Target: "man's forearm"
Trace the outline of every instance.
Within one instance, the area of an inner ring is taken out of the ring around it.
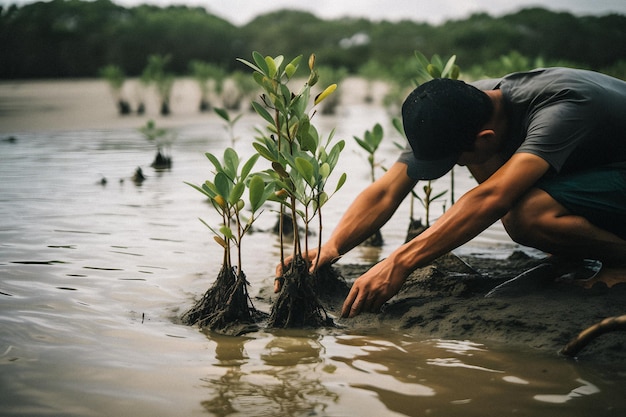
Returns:
[[[364,241],[383,226],[391,217],[414,186],[416,182],[406,175],[406,165],[395,162],[383,176],[364,190],[349,207],[336,227],[327,244],[335,249],[338,255],[344,254]]]
[[[479,234],[504,215],[507,211],[506,207],[499,203],[497,198],[481,192],[478,188],[469,192],[463,196],[427,230],[389,255],[389,259],[395,262],[409,273],[419,267],[425,266],[437,258],[467,242]]]

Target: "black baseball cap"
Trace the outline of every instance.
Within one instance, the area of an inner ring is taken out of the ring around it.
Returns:
[[[462,81],[444,78],[437,78],[420,85],[409,94],[402,106],[402,115],[405,134],[418,164],[409,164],[408,174],[413,178],[421,180],[434,180],[446,174],[456,163],[461,153],[465,151],[471,151],[477,133],[491,117],[493,106],[489,97],[482,91]]]

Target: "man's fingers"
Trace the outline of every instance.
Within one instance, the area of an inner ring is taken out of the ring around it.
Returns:
[[[343,305],[342,308],[341,317],[343,318],[350,317],[354,317],[351,314],[353,307],[354,309],[353,305],[357,297],[358,293],[358,289],[354,286],[353,286],[345,300]]]

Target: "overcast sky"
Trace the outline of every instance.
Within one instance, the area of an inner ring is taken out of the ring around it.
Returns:
[[[321,18],[332,19],[346,16],[367,18],[371,20],[393,20],[407,19],[438,24],[449,19],[461,19],[477,12],[486,12],[494,16],[516,11],[522,8],[538,5],[556,11],[566,11],[579,15],[602,15],[610,13],[626,14],[626,0],[314,0],[141,0],[112,0],[117,4],[128,6],[148,3],[163,6],[173,4],[183,4],[205,7],[210,12],[226,19],[236,25],[245,24],[257,15],[284,8],[296,9],[309,11]],[[37,0],[0,0],[0,5],[33,3]]]

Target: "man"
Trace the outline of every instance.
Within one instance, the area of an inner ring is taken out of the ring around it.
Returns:
[[[319,264],[331,262],[359,244],[387,221],[418,181],[440,178],[456,164],[467,166],[479,185],[465,194],[425,232],[400,247],[355,281],[342,309],[342,317],[352,317],[364,311],[376,311],[399,290],[411,272],[472,239],[500,218],[512,240],[554,255],[570,258],[600,260],[604,266],[595,278],[611,286],[626,279],[626,82],[594,72],[562,68],[552,68],[512,74],[498,80],[483,80],[470,85],[457,80],[435,79],[418,87],[407,97],[402,110],[404,128],[410,146],[382,177],[361,193],[348,209],[330,238],[321,248]]]

